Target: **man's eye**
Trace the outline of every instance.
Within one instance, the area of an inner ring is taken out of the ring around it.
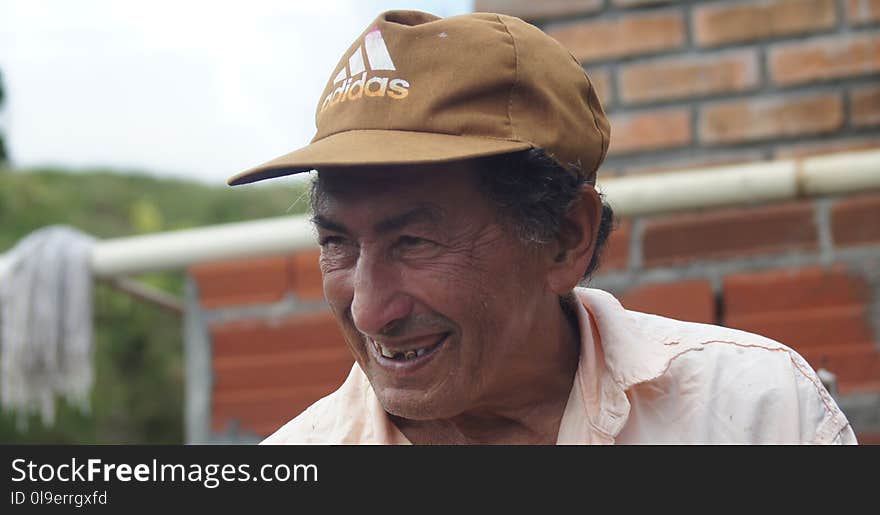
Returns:
[[[329,251],[337,251],[352,246],[352,242],[346,238],[339,236],[327,236],[319,239],[319,244],[322,250]]]
[[[319,246],[324,247],[330,245],[337,245],[342,243],[343,239],[338,236],[327,236],[319,239]]]
[[[432,243],[428,240],[421,238],[413,236],[401,236],[398,240],[398,245],[405,247],[412,247],[424,245],[428,245]]]

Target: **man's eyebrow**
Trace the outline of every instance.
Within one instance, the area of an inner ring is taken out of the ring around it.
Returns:
[[[342,224],[331,220],[321,215],[314,215],[311,219],[312,223],[322,229],[335,232],[344,233],[348,234],[349,230]]]
[[[420,205],[403,213],[389,217],[375,224],[374,229],[375,233],[386,233],[395,231],[403,228],[411,224],[424,222],[436,225],[442,217],[442,211],[435,206],[427,205]]]
[[[437,224],[442,217],[442,213],[440,209],[430,205],[421,205],[407,211],[387,218],[375,224],[373,230],[377,233],[381,234],[395,231],[412,224],[426,222],[430,224]],[[324,230],[348,234],[350,234],[349,229],[344,225],[319,214],[315,214],[311,219],[312,223]]]

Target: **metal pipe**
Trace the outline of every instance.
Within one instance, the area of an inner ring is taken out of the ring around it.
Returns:
[[[138,281],[122,276],[110,277],[103,279],[108,285],[139,300],[163,309],[174,315],[183,316],[185,308],[184,301],[178,298],[173,295]]]
[[[880,190],[880,149],[800,159],[780,160],[669,173],[653,174],[602,180],[599,189],[605,194],[619,216],[630,216],[656,214],[695,209],[740,205],[750,203],[787,200],[816,196]],[[288,253],[316,246],[313,230],[307,216],[291,216],[106,240],[95,244],[92,258],[93,270],[99,278],[181,268],[201,262]],[[0,254],[0,278],[3,272],[4,260]]]

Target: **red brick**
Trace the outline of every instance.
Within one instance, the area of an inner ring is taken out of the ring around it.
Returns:
[[[299,396],[310,396],[319,395],[325,391],[333,391],[342,383],[342,379],[336,386],[319,385],[302,385],[286,387],[239,390],[231,390],[213,395],[212,402],[218,405],[235,406],[233,405],[262,401],[272,401],[290,399]],[[325,390],[329,387],[332,390]]]
[[[215,359],[244,357],[254,355],[273,355],[310,350],[318,350],[330,347],[342,349],[346,349],[344,339],[335,319],[329,311],[323,310],[317,312],[293,316],[277,321],[251,320],[213,325],[209,329],[212,342],[212,354]]]
[[[320,300],[324,299],[322,274],[320,268],[319,262],[320,254],[319,250],[303,251],[296,254],[291,257],[291,265],[293,280],[291,288],[294,294],[301,300]]]
[[[871,293],[870,288],[865,279],[848,273],[840,267],[829,269],[817,267],[798,269],[777,269],[759,272],[751,272],[728,275],[723,282],[725,312],[728,316],[739,317],[770,314],[781,311],[801,310],[813,308],[829,308],[839,306],[863,306],[870,301]]]
[[[768,64],[771,78],[778,85],[787,86],[877,73],[880,69],[880,34],[862,34],[816,38],[801,42],[780,45],[770,51],[768,58]]]
[[[880,125],[880,86],[870,86],[853,90],[851,94],[851,123],[857,127],[867,127]]]
[[[685,40],[685,26],[681,13],[667,11],[646,15],[630,16],[616,19],[585,22],[548,28],[547,33],[556,39],[570,50],[574,56],[583,63],[658,52],[683,47]]]
[[[860,25],[880,22],[880,0],[848,0],[846,4],[847,19],[850,24],[856,26]]]
[[[762,314],[743,315],[725,314],[724,325],[762,335],[774,339],[799,351],[805,351],[812,348],[832,348],[840,345],[859,344],[872,348],[873,333],[870,326],[868,306],[840,306],[798,310],[780,311],[773,311]]]
[[[718,210],[684,215],[677,215],[651,220],[646,223],[643,239],[644,264],[651,266],[675,264],[704,259],[742,258],[750,256],[816,248],[817,237],[812,204],[808,203],[787,203],[763,208]]]
[[[614,93],[611,81],[611,76],[610,71],[606,68],[600,68],[596,69],[591,69],[587,71],[591,81],[596,90],[598,96],[603,107],[607,112],[610,106],[612,106],[614,102]]]
[[[880,445],[880,433],[874,432],[860,432],[856,434],[859,445]]]
[[[350,353],[313,351],[279,355],[263,361],[254,360],[243,363],[239,366],[233,366],[228,362],[214,363],[215,392],[225,392],[231,390],[286,387],[301,385],[312,385],[328,383],[338,384],[345,376],[354,361]]]
[[[603,0],[544,0],[537,2],[530,0],[475,0],[474,7],[474,12],[491,12],[505,14],[529,20],[538,20],[561,17],[565,17],[591,13],[595,12],[602,8]]]
[[[702,46],[715,46],[804,33],[828,29],[835,25],[836,19],[834,0],[760,0],[743,3],[722,2],[694,8],[693,17],[695,41]]]
[[[630,310],[654,314],[687,321],[702,323],[716,323],[715,316],[714,297],[711,285],[708,280],[690,280],[673,283],[664,283],[644,285],[628,291],[619,296],[622,305]]]
[[[715,144],[736,143],[832,132],[842,127],[844,118],[842,101],[839,95],[831,93],[823,94],[795,95],[723,102],[706,106],[700,112],[700,137],[703,142]]]
[[[801,354],[814,369],[823,368],[835,374],[840,392],[845,394],[854,391],[865,390],[876,387],[880,378],[880,354],[873,345],[865,345],[852,344],[805,349]]]
[[[609,155],[622,155],[636,152],[678,147],[689,144],[692,140],[692,130],[690,112],[686,109],[649,111],[630,114],[614,115],[609,117],[612,129],[612,133],[609,151]]]
[[[281,299],[289,288],[290,282],[290,271],[287,259],[280,257],[261,258],[202,264],[191,267],[190,272],[197,285],[201,304],[206,308],[276,302]]]
[[[631,222],[624,220],[618,226],[611,234],[602,253],[598,273],[616,270],[624,269],[628,266],[630,247]]]
[[[624,102],[633,103],[701,96],[711,94],[727,93],[747,90],[756,87],[760,81],[757,50],[743,50],[706,56],[665,58],[622,67],[619,73],[620,95]]]
[[[319,348],[310,348],[304,347],[296,348],[286,352],[237,354],[233,356],[214,356],[213,363],[215,370],[233,373],[254,369],[266,369],[286,365],[299,365],[309,363],[318,363],[335,361],[340,359],[349,362],[353,359],[346,345],[338,345],[336,341]]]
[[[802,158],[812,156],[871,149],[880,148],[880,137],[870,137],[868,138],[855,138],[816,142],[784,146],[779,147],[774,150],[774,155],[775,159]]]
[[[838,201],[832,208],[832,232],[835,244],[841,246],[869,244],[880,244],[880,194],[858,196]]]
[[[354,361],[350,351],[332,316],[327,311],[291,317],[277,321],[246,321],[212,326],[212,366],[214,373],[214,398],[231,402],[236,399],[248,398],[249,392],[270,390],[309,389],[327,391],[341,383]]]

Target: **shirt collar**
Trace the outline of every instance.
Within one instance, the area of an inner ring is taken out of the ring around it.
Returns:
[[[578,301],[575,306],[581,339],[581,349],[578,367],[560,427],[557,444],[612,443],[627,421],[631,409],[625,391],[632,386],[659,376],[669,362],[661,345],[650,345],[651,335],[645,334],[631,316],[613,296],[601,290],[579,288],[574,291]]]

